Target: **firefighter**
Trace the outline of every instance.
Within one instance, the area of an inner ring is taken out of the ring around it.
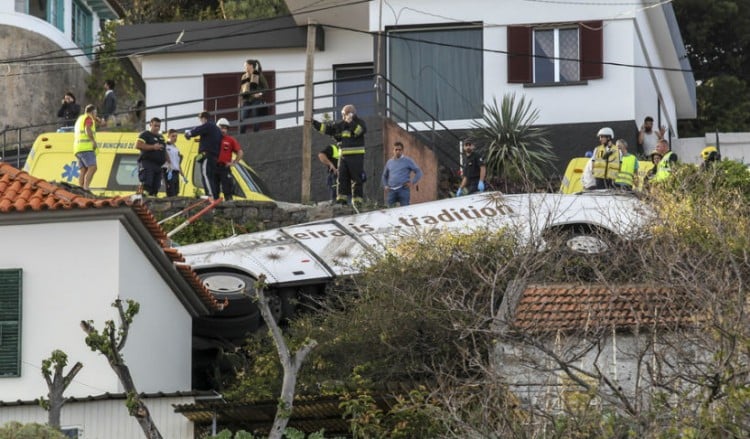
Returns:
[[[713,163],[721,160],[721,155],[717,148],[712,145],[710,145],[701,151],[701,156],[702,160],[701,169],[705,171],[711,169]]]
[[[348,204],[350,201],[355,208],[361,206],[363,199],[363,185],[365,177],[364,168],[365,141],[366,125],[364,121],[357,117],[354,105],[349,104],[342,108],[342,121],[331,124],[322,123],[316,120],[312,121],[314,128],[324,134],[329,135],[340,141],[341,148],[341,155],[339,159],[336,202],[340,204]]]
[[[596,183],[596,188],[601,189],[614,188],[616,179],[620,169],[621,158],[618,150],[616,146],[613,142],[614,134],[612,129],[608,127],[603,127],[598,131],[599,145],[594,149],[592,161],[593,161],[593,173]]]

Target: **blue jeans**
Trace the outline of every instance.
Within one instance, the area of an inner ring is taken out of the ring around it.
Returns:
[[[400,206],[408,206],[410,203],[410,187],[402,186],[397,189],[390,189],[388,193],[387,202],[388,207],[394,207],[398,201]]]

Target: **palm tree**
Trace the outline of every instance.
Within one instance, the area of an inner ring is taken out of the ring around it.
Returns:
[[[547,137],[547,129],[533,126],[540,113],[523,97],[516,103],[515,94],[505,94],[499,107],[495,98],[491,104],[485,105],[481,122],[475,120],[472,134],[479,143],[485,145],[485,160],[488,175],[494,177],[504,192],[514,192],[518,190],[529,191],[547,181],[547,176],[557,158]]]

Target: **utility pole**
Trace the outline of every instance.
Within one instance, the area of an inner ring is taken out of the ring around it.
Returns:
[[[304,114],[302,152],[301,203],[308,204],[311,200],[311,178],[312,134],[313,103],[314,95],[313,84],[314,62],[314,54],[316,42],[316,34],[317,26],[314,21],[308,18],[307,48],[306,53],[305,85],[304,94]]]

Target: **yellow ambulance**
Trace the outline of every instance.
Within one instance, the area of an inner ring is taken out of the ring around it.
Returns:
[[[96,195],[109,197],[130,195],[136,192],[140,184],[138,177],[138,163],[139,151],[135,146],[139,132],[96,132],[96,138],[98,146],[97,161],[97,171],[90,186],[90,191]],[[66,183],[79,186],[79,173],[78,162],[73,152],[74,133],[43,133],[36,138],[23,169],[31,175],[51,182]],[[187,140],[180,134],[176,143],[182,157],[181,168],[184,177],[180,183],[179,196],[194,197],[204,195],[199,164],[196,160],[199,144],[197,138]],[[242,160],[237,166],[233,166],[231,171],[235,181],[234,200],[272,201],[266,186],[257,174]],[[158,196],[166,196],[163,183]]]
[[[576,157],[569,162],[562,180],[560,189],[560,193],[569,194],[577,193],[583,191],[583,187],[581,180],[585,166],[592,159],[587,157]],[[654,164],[650,161],[639,160],[638,179],[636,190],[641,190],[647,174]]]

